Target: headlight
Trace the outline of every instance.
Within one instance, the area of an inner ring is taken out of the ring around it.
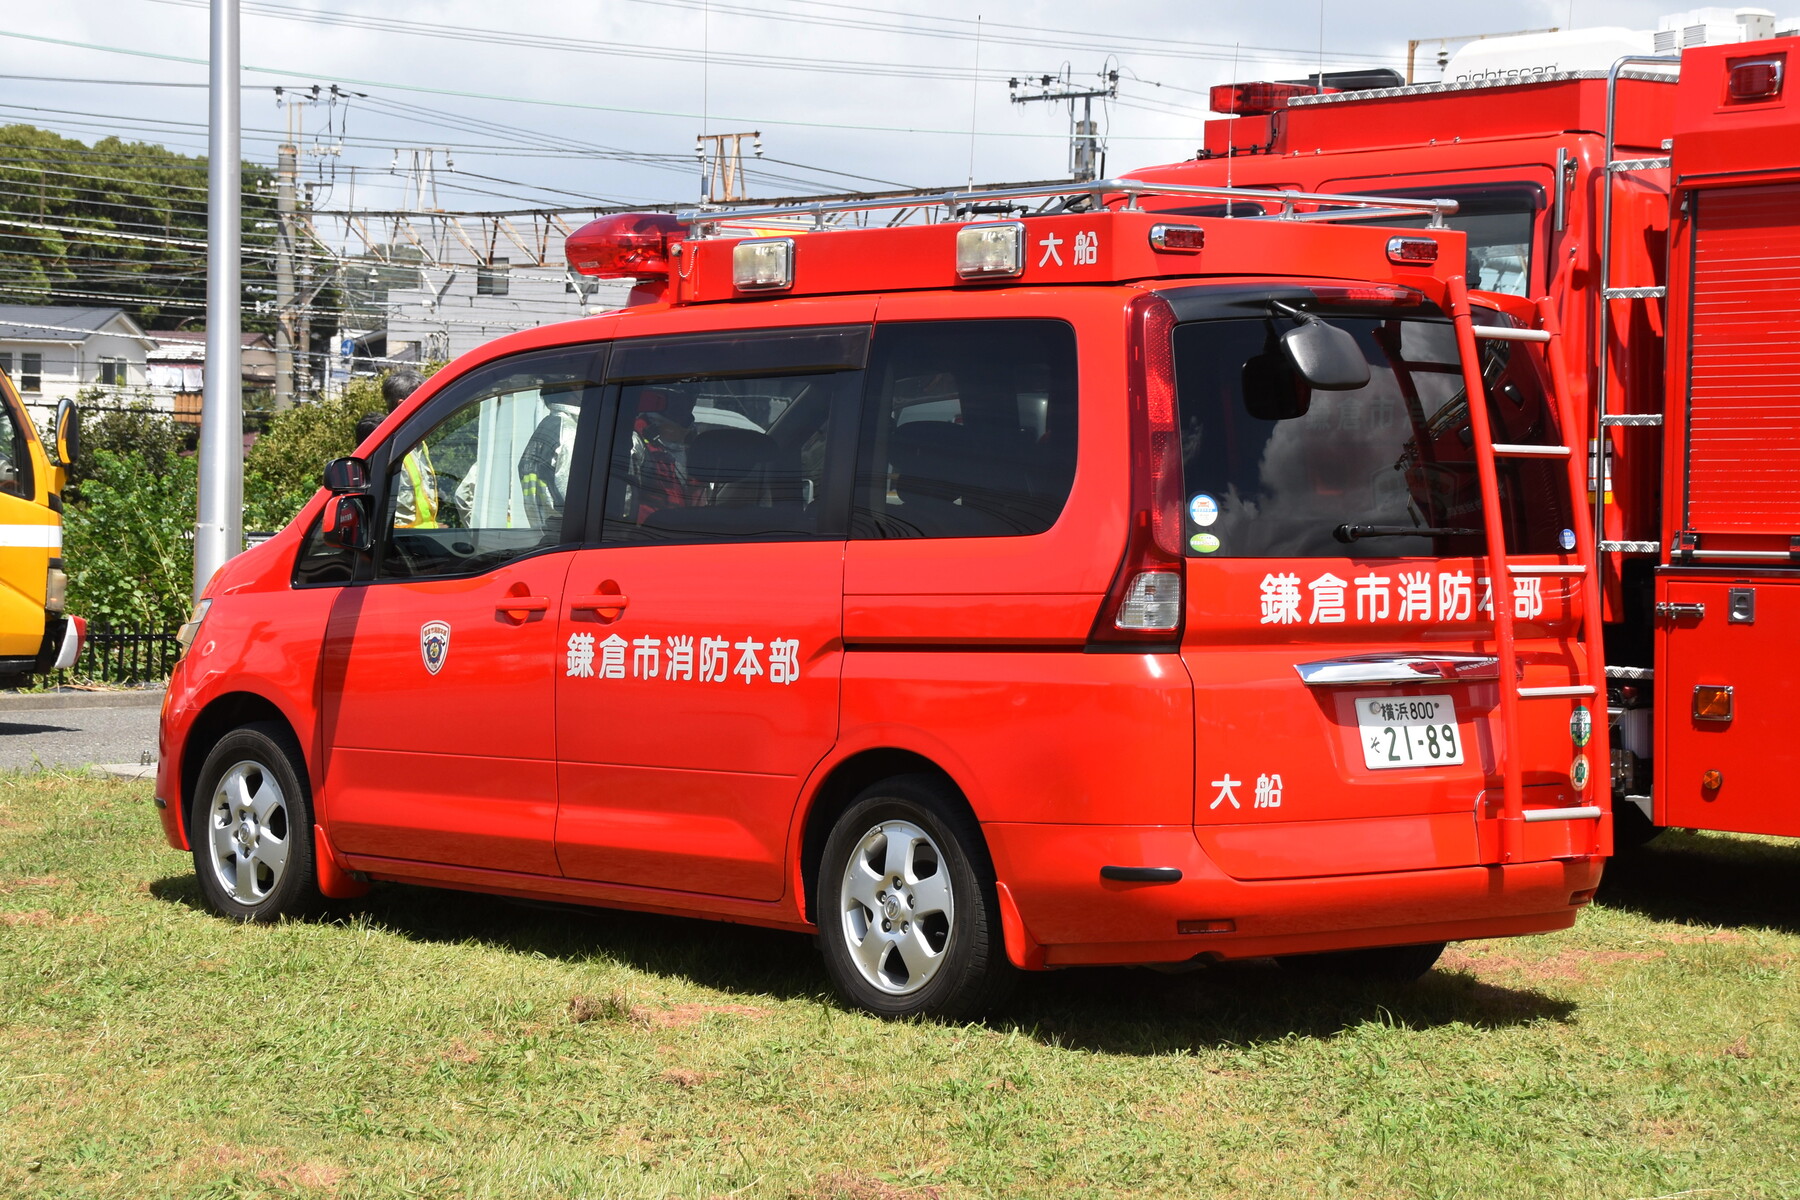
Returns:
[[[47,573],[46,596],[44,606],[48,613],[63,613],[66,607],[66,594],[68,578],[66,572],[59,568],[51,567]]]
[[[181,655],[185,656],[194,641],[212,603],[212,598],[202,598],[194,603],[188,620],[178,627],[175,637],[180,647]]]

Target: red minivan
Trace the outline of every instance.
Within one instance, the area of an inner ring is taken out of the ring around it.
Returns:
[[[1603,722],[1589,711],[1602,664],[1586,641],[1590,571],[1554,386],[1529,306],[1461,290],[1462,234],[1260,219],[1166,219],[1127,209],[745,239],[669,218],[608,217],[569,241],[577,269],[644,280],[632,308],[495,340],[440,372],[394,413],[284,532],[221,569],[197,606],[164,708],[156,799],[170,844],[191,849],[207,903],[237,920],[272,920],[387,880],[716,918],[815,933],[846,1001],[882,1015],[969,1016],[992,1004],[1021,969],[1274,955],[1288,962],[1408,977],[1427,971],[1446,940],[1562,929],[1593,893],[1609,843]]]

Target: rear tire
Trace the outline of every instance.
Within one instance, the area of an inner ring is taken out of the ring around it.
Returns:
[[[267,923],[313,911],[321,902],[315,870],[312,806],[303,756],[290,730],[276,722],[259,722],[235,729],[216,742],[201,767],[192,804],[189,837],[202,896],[211,911],[241,922]]]
[[[1004,952],[991,864],[977,824],[951,790],[933,775],[908,775],[881,781],[864,790],[835,824],[823,850],[816,891],[816,914],[825,966],[838,992],[850,1004],[882,1017],[923,1016],[952,1021],[978,1017],[1001,1001],[1017,975]]]
[[[1430,971],[1446,947],[1444,941],[1414,945],[1379,947],[1316,954],[1281,956],[1275,959],[1284,969],[1308,976],[1331,976],[1355,980],[1406,983],[1416,981]]]

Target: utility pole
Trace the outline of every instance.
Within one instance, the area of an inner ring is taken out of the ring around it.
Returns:
[[[242,549],[241,273],[241,149],[240,22],[238,0],[211,0],[209,38],[208,259],[206,350],[200,446],[193,591],[197,600],[215,572]]]
[[[295,231],[295,189],[297,178],[297,140],[293,127],[298,109],[297,105],[289,104],[289,140],[278,148],[277,200],[278,220],[275,251],[276,267],[276,354],[274,396],[274,406],[277,412],[289,408],[294,401],[295,291],[294,267]]]
[[[747,189],[743,169],[743,144],[746,138],[751,140],[753,155],[759,159],[763,152],[759,131],[696,136],[695,152],[702,169],[702,204],[713,204],[744,199]]]
[[[1098,178],[1104,159],[1105,148],[1099,145],[1097,125],[1092,116],[1092,99],[1116,97],[1119,71],[1111,70],[1099,74],[1107,86],[1096,89],[1077,89],[1068,79],[1044,74],[1035,80],[1009,79],[1010,98],[1013,103],[1050,102],[1068,101],[1071,121],[1070,174],[1075,181],[1086,181]],[[1021,94],[1020,87],[1042,89],[1034,93]],[[1076,116],[1075,103],[1079,99],[1082,103],[1081,116]]]

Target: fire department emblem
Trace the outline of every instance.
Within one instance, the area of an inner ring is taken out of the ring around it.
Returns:
[[[422,659],[426,668],[430,674],[435,676],[443,667],[447,657],[451,628],[447,623],[440,621],[433,621],[422,625],[420,632],[420,644]]]

